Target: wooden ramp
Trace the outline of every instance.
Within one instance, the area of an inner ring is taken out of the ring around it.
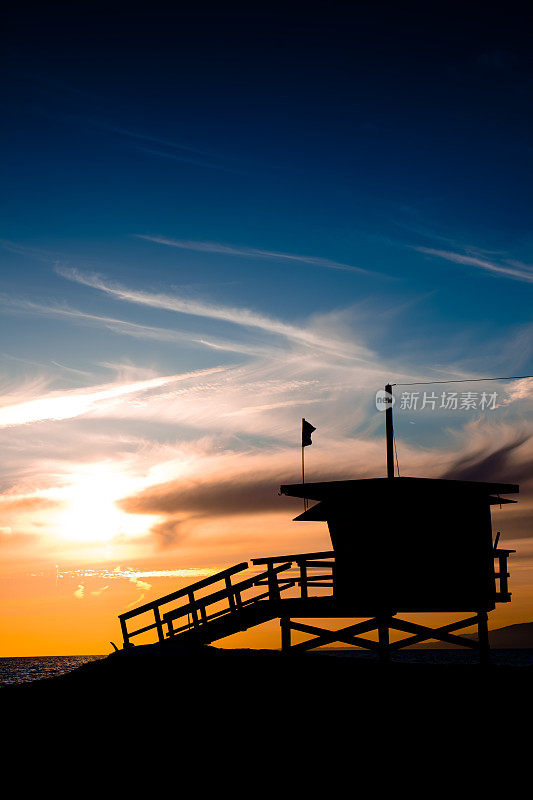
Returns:
[[[434,628],[397,618],[396,613],[421,609],[393,609],[387,601],[368,604],[335,598],[335,551],[266,557],[252,560],[250,568],[247,562],[242,562],[197,582],[119,615],[125,649],[132,646],[131,638],[153,631],[162,645],[170,641],[191,644],[208,644],[279,617],[281,628],[282,650],[288,652],[309,650],[336,642],[358,646],[375,652],[385,661],[394,650],[432,639],[479,650],[481,658],[488,655],[487,608],[450,608],[449,612],[474,612],[470,617]],[[494,598],[498,602],[509,602],[507,558],[512,551],[494,548],[494,559],[498,561],[499,570],[495,574],[500,584]],[[297,621],[305,619],[314,621],[320,618],[357,620],[336,630],[332,630]],[[478,627],[479,641],[456,635],[456,631],[474,625]],[[292,644],[291,631],[307,634],[311,638]],[[408,635],[398,641],[390,642],[390,630]],[[142,625],[134,630],[128,630],[128,623],[134,619]],[[377,631],[377,641],[360,636]]]

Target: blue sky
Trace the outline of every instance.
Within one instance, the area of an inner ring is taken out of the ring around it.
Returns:
[[[501,329],[529,321],[527,282],[531,282],[530,120],[531,62],[519,27],[497,18],[455,20],[430,14],[381,14],[377,6],[363,11],[312,9],[308,15],[215,15],[155,18],[93,15],[61,11],[26,25],[17,17],[7,44],[7,77],[3,105],[9,123],[4,127],[5,179],[10,188],[4,223],[4,239],[43,252],[41,257],[6,255],[10,290],[16,290],[22,267],[39,292],[72,294],[51,276],[45,257],[129,278],[190,287],[295,318],[364,298],[378,299],[384,307],[418,298],[420,324]],[[139,235],[228,244],[238,247],[328,259],[378,273],[375,278],[285,262],[163,249],[134,238]],[[487,268],[453,262],[453,257],[470,257],[505,270],[498,282]]]
[[[476,4],[414,7],[387,3],[317,4],[266,8],[200,5],[196,10],[90,5],[18,7],[8,13],[4,43],[3,119],[2,330],[4,501],[16,510],[4,526],[8,551],[24,560],[30,546],[45,559],[95,560],[105,540],[108,558],[149,558],[166,550],[190,568],[244,556],[256,515],[280,518],[291,513],[274,495],[279,483],[298,479],[300,418],[305,415],[317,428],[309,458],[310,477],[384,475],[383,419],[374,406],[374,392],[387,382],[533,374],[532,350],[531,54],[521,16]],[[397,403],[396,428],[402,474],[449,475],[528,481],[530,474],[531,394],[528,380],[464,386],[456,390],[498,391],[498,408],[486,411],[404,411]],[[84,540],[64,534],[84,488],[98,480],[114,488],[100,511],[103,535]],[[248,486],[249,499],[240,511],[227,481]],[[232,541],[219,520],[239,517],[239,535]],[[528,493],[512,532],[524,538]]]

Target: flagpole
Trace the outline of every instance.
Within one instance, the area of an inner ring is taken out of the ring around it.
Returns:
[[[305,446],[312,444],[311,434],[317,429],[302,417],[302,478],[303,494],[305,495],[305,467],[304,450]],[[308,507],[308,499],[304,496],[303,498],[304,502],[304,511],[306,511]]]

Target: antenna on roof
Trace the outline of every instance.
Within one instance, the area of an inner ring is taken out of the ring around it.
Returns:
[[[393,418],[393,403],[392,388],[391,384],[387,384],[385,387],[387,405],[385,412],[386,434],[387,469],[387,478],[394,478],[394,441]]]

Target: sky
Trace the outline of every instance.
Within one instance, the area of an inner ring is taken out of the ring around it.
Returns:
[[[375,408],[375,393],[386,384],[475,379],[472,383],[395,387],[395,431],[400,474],[521,483],[520,503],[492,512],[505,546],[518,548],[511,564],[513,602],[495,610],[491,626],[533,620],[531,512],[533,508],[531,397],[533,280],[531,177],[532,49],[520,4],[325,3],[168,5],[21,3],[6,12],[2,37],[2,284],[0,437],[2,441],[0,507],[2,655],[102,653],[119,637],[116,614],[238,561],[275,553],[330,549],[325,523],[292,524],[301,503],[278,495],[279,484],[300,481],[302,416],[317,427],[305,461],[307,480],[385,476],[384,415]],[[268,628],[239,641],[279,647],[277,629]],[[516,380],[483,382],[476,379],[510,376]]]

